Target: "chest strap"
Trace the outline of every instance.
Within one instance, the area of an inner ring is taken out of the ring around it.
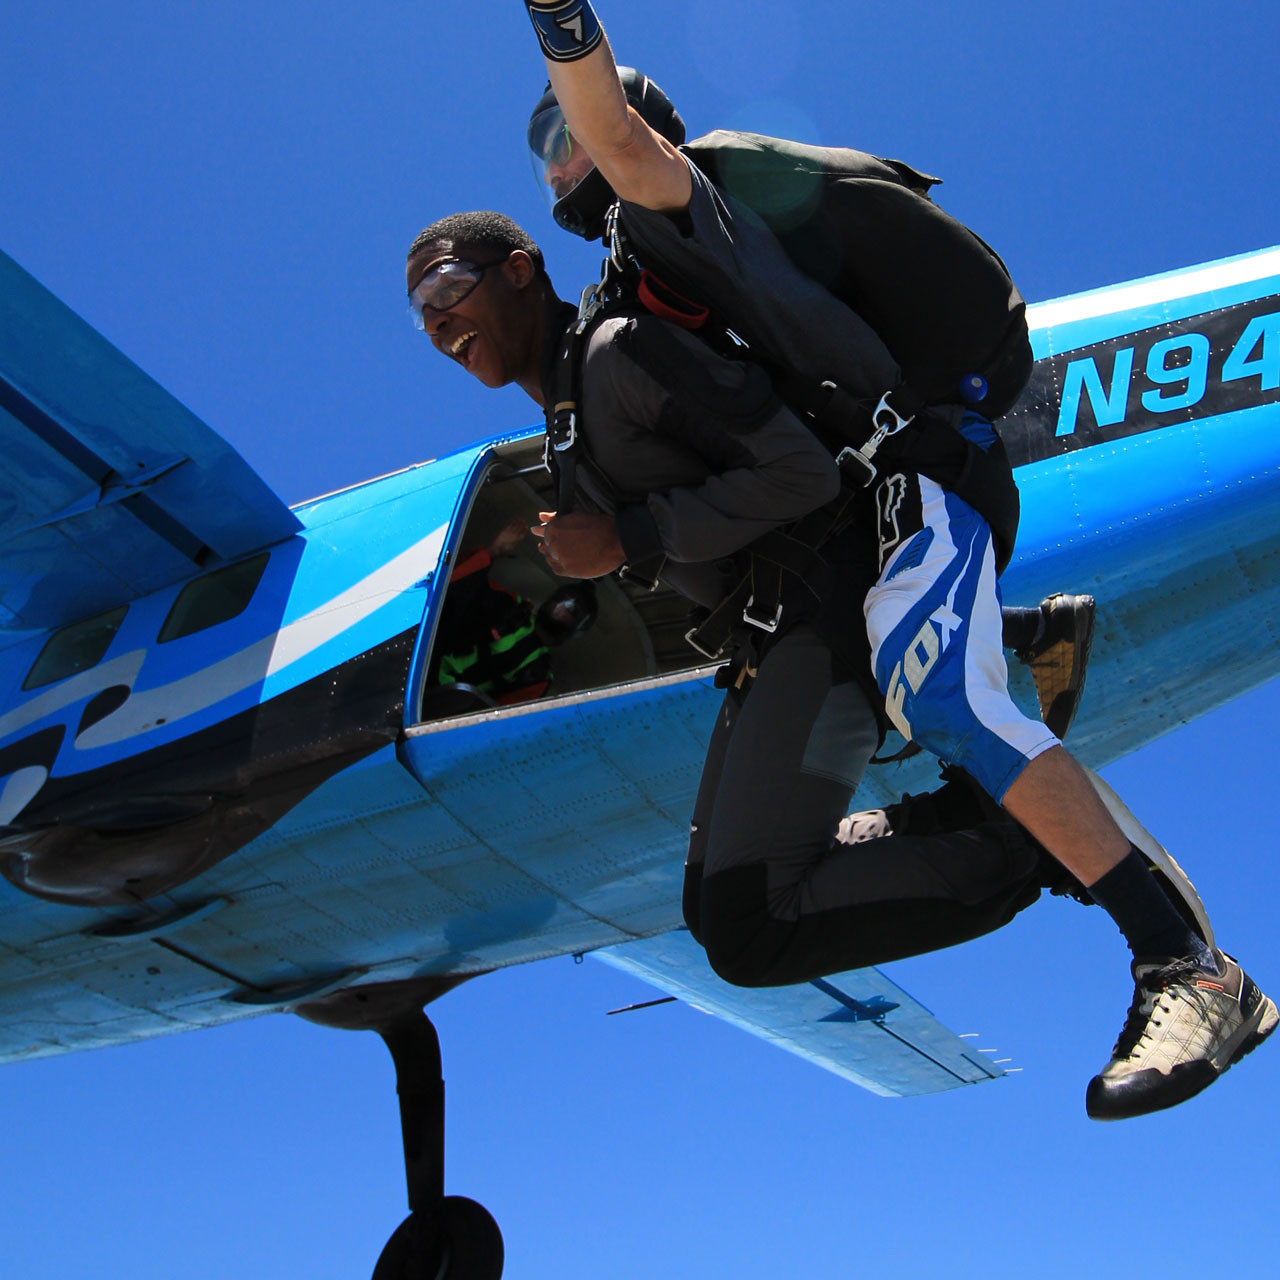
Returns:
[[[581,291],[576,320],[568,327],[552,372],[545,414],[546,433],[544,464],[556,483],[556,514],[565,514],[573,508],[578,465],[589,461],[580,427],[581,377],[587,346],[595,326],[607,317],[626,309],[634,300],[640,269],[618,230],[619,207],[616,203],[610,210],[605,223],[611,248],[602,264],[600,280]],[[605,493],[613,494],[613,487],[597,467],[592,474]]]

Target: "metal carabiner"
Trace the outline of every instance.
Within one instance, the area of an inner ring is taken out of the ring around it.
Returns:
[[[884,440],[900,432],[914,421],[914,415],[903,416],[889,402],[889,392],[885,392],[871,415],[875,430],[859,449],[848,445],[836,455],[836,464],[842,471],[846,471],[846,464],[855,463],[865,472],[861,487],[869,487],[877,477],[878,472],[872,460]]]

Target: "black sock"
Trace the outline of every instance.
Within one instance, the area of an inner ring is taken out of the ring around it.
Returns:
[[[1039,607],[1027,608],[1010,606],[1002,609],[1002,646],[1018,652],[1024,651],[1032,647],[1043,635],[1045,624],[1044,616]]]
[[[1088,887],[1089,895],[1113,918],[1136,957],[1172,957],[1195,956],[1213,970],[1217,967],[1210,950],[1179,913],[1149,869],[1146,857],[1132,844],[1129,853],[1113,868]]]

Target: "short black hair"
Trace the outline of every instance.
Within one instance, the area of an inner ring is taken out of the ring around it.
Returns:
[[[518,248],[528,254],[540,275],[547,275],[542,251],[532,237],[510,218],[494,211],[470,211],[452,214],[429,225],[418,234],[410,247],[407,261],[412,262],[432,248],[447,243],[456,248],[483,251],[487,257],[490,253],[509,254]]]

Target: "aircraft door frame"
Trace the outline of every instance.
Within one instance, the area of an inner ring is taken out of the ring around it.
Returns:
[[[404,701],[403,724],[406,730],[422,723],[422,703],[441,611],[449,583],[449,575],[455,563],[478,500],[496,467],[503,467],[502,478],[509,478],[531,472],[545,472],[542,462],[542,443],[546,433],[540,428],[532,428],[525,432],[488,442],[478,452],[461,487],[449,518],[444,544],[437,567],[430,573],[423,612],[408,671]]]

